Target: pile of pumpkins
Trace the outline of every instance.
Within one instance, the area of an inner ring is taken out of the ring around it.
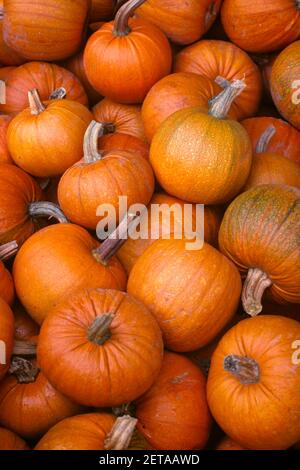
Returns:
[[[110,449],[243,450],[300,448],[300,2],[287,0],[188,0],[184,1],[153,0],[5,0],[0,2],[0,285],[0,450]],[[166,238],[162,221],[158,222],[156,238],[140,239],[127,239],[123,245],[112,236],[101,242],[96,238],[97,206],[109,203],[118,210],[119,196],[126,196],[129,204],[147,204],[150,222],[152,205],[192,204],[194,218],[197,204],[204,204],[204,247],[188,250],[186,237],[174,237],[177,221],[173,218]]]

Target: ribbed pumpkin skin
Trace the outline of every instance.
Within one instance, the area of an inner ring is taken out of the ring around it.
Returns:
[[[0,430],[0,450],[3,451],[10,451],[25,450],[29,450],[29,448],[23,439],[22,439],[10,430],[1,427]]]
[[[197,0],[188,0],[184,2],[180,0],[169,0],[162,2],[158,0],[149,0],[137,9],[137,14],[143,18],[150,21],[155,24],[174,42],[180,44],[190,44],[200,39],[210,28],[217,17],[221,4],[221,0],[204,0],[200,2]]]
[[[7,130],[10,122],[12,118],[10,116],[2,115],[0,117],[0,163],[13,163],[13,161],[9,153],[7,143]]]
[[[300,132],[283,120],[272,117],[257,117],[248,119],[241,122],[250,137],[252,143],[253,151],[254,152],[260,138],[269,125],[273,125],[276,131],[274,135],[271,138],[266,147],[267,152],[280,154],[300,164],[300,154],[299,150],[300,146]]]
[[[299,83],[300,69],[300,41],[296,41],[281,52],[273,64],[271,76],[271,92],[274,103],[281,115],[291,124],[298,129],[300,129],[300,109],[299,105],[300,101]]]
[[[84,69],[83,60],[83,52],[81,52],[64,62],[64,66],[77,77],[83,86],[86,93],[88,97],[90,104],[94,104],[98,102],[101,97],[97,91],[92,87],[88,80]],[[87,103],[82,103],[85,104]]]
[[[144,158],[148,160],[149,158],[149,153],[150,149],[148,144],[142,140],[129,134],[119,133],[115,133],[111,134],[105,135],[99,139],[98,148],[103,151],[125,151],[139,155]]]
[[[14,285],[12,277],[10,273],[5,267],[2,261],[0,259],[0,296],[4,301],[10,305],[12,305],[12,304],[14,300]]]
[[[53,310],[45,321],[41,329],[38,347],[38,356],[42,369],[56,387],[65,394],[77,402],[87,406],[100,407],[106,407],[117,406],[134,400],[146,392],[154,382],[158,374],[162,363],[163,347],[161,333],[157,323],[147,308],[142,304],[127,294],[115,290],[92,289],[78,291],[70,299],[63,302]],[[110,314],[115,315],[109,329],[111,336],[101,345],[89,339],[88,330],[98,316],[104,316]]]
[[[38,443],[34,450],[104,450],[104,441],[107,435],[111,430],[116,419],[112,414],[104,413],[89,413],[64,419],[49,430]]]
[[[8,164],[0,164],[0,243],[3,244],[15,240],[20,246],[35,230],[38,224],[28,214],[28,206],[30,203],[42,200],[42,192],[36,181],[19,168],[14,165]]]
[[[255,450],[279,450],[286,449],[295,443],[300,433],[300,409],[298,392],[300,385],[300,366],[292,363],[292,343],[300,338],[300,323],[284,317],[262,315],[241,322],[224,335],[213,356],[207,383],[207,396],[210,409],[215,419],[228,436],[243,447]],[[258,384],[244,385],[234,376],[223,367],[225,357],[229,355],[245,356],[256,361],[260,369],[260,376]]]
[[[246,449],[242,447],[237,443],[231,439],[227,436],[220,441],[216,448],[216,450],[221,451],[227,451],[242,450],[246,450]]]
[[[237,265],[241,271],[245,272],[248,268],[259,268],[266,273],[273,283],[268,291],[273,298],[279,301],[285,301],[293,303],[300,303],[300,273],[299,269],[300,255],[299,239],[300,223],[300,190],[289,186],[273,185],[262,185],[254,188],[238,196],[230,205],[224,215],[219,234],[219,243],[221,251]]]
[[[230,200],[237,194],[244,185],[249,174],[252,160],[251,142],[246,132],[238,122],[230,120],[221,120],[211,116],[201,108],[191,108],[178,111],[165,120],[153,138],[150,150],[150,161],[153,167],[157,180],[164,190],[171,195],[190,202],[209,204],[220,204]]]
[[[90,6],[90,0],[84,0],[45,0],[41,3],[37,0],[26,3],[15,0],[5,0],[5,10],[3,25],[3,34],[5,42],[10,47],[27,59],[32,60],[45,60],[50,61],[61,60],[74,54],[80,46]]]
[[[93,288],[100,287],[107,288],[126,289],[126,275],[120,263],[114,258],[105,266],[95,260],[92,254],[92,250],[98,247],[99,243],[85,230],[78,226],[70,224],[57,224],[40,230],[24,244],[16,256],[13,268],[13,274],[17,293],[20,300],[30,315],[34,318],[37,323],[41,324],[50,310],[62,300],[67,297],[73,292],[81,288]],[[66,257],[66,253],[73,253],[72,257]]]
[[[163,363],[159,376],[149,391],[136,402],[136,416],[138,420],[137,428],[155,450],[185,450],[202,449],[208,440],[211,422],[211,418],[206,399],[206,381],[202,372],[188,359],[178,354],[166,352],[164,356]]]
[[[14,319],[13,314],[8,304],[0,297],[0,333],[1,335],[0,340],[4,342],[5,346],[5,359],[1,355],[0,368],[0,381],[2,380],[9,368],[10,363],[10,359],[12,352],[13,348],[14,328]],[[2,364],[3,358],[5,360],[5,364]]]
[[[42,101],[46,101],[55,90],[63,86],[66,89],[67,99],[86,105],[88,102],[86,94],[82,85],[75,75],[68,70],[55,64],[49,64],[45,62],[29,62],[8,72],[8,76],[5,80],[6,82],[6,104],[0,104],[0,111],[7,114],[16,115],[24,109],[28,107],[28,91],[32,90],[36,88],[38,91]]]
[[[21,57],[18,53],[9,47],[8,47],[3,38],[3,18],[1,18],[0,21],[0,62],[2,65],[11,66],[20,65],[24,63],[25,59]],[[4,0],[0,0],[0,7],[2,10],[3,6]]]
[[[214,248],[207,244],[200,250],[187,250],[185,244],[187,240],[156,240],[137,261],[130,274],[128,284],[128,292],[146,305],[156,318],[163,332],[165,346],[171,350],[181,352],[195,350],[209,343],[222,329],[233,316],[237,307],[241,290],[241,282],[239,274],[232,263]]]
[[[286,0],[264,0],[263,4],[258,0],[250,2],[246,0],[224,0],[221,11],[222,24],[231,41],[235,43],[241,48],[250,52],[265,53],[280,50],[297,39],[300,35],[300,9],[296,1]]]
[[[184,49],[178,53],[175,62],[175,72],[190,72],[199,74],[214,81],[218,75],[230,81],[237,79],[245,79],[246,87],[241,94],[237,97],[232,105],[231,109],[235,116],[240,120],[252,116],[257,112],[261,97],[262,91],[262,78],[259,69],[246,53],[233,44],[219,40],[202,40]]]

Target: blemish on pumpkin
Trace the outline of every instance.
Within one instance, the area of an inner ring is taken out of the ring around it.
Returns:
[[[174,378],[171,382],[173,384],[177,384],[182,383],[187,376],[188,376],[188,372],[186,372],[184,373],[179,375]]]

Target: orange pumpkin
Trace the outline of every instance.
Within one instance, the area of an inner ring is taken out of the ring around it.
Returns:
[[[186,48],[179,52],[176,58],[175,67],[175,72],[190,72],[199,74],[214,81],[219,75],[229,81],[237,79],[245,79],[246,86],[245,90],[239,95],[233,104],[232,111],[238,120],[253,116],[258,110],[262,92],[262,79],[260,71],[256,65],[245,52],[232,43],[218,40],[202,40]]]
[[[6,81],[13,71],[17,69],[17,67],[13,66],[7,66],[5,67],[0,67],[0,80],[6,82]]]
[[[126,286],[126,274],[120,263],[114,257],[108,261],[102,258],[98,251],[100,244],[85,230],[78,226],[70,224],[60,224],[44,228],[28,239],[19,251],[14,261],[13,274],[17,295],[27,311],[37,323],[41,324],[49,311],[61,301],[80,288],[114,288],[124,290]],[[43,253],[43,263],[40,262],[40,253]],[[71,257],[65,254],[74,253]]]
[[[17,301],[13,308],[15,327],[15,332],[14,336],[16,341],[30,342],[31,339],[33,343],[36,342],[36,338],[39,333],[39,327],[35,321],[30,317],[22,305]]]
[[[3,27],[3,33],[4,39],[7,45],[27,59],[32,60],[45,60],[50,61],[61,60],[74,54],[80,46],[85,28],[90,6],[90,2],[86,0],[65,0],[62,2],[58,0],[43,0],[43,2],[23,2],[21,3],[17,0],[5,0]]]
[[[242,189],[249,175],[252,159],[251,142],[244,128],[237,122],[226,118],[232,102],[243,90],[245,86],[244,81],[233,81],[227,88],[211,101],[208,112],[201,108],[191,108],[180,110],[168,117],[161,126],[153,138],[150,150],[150,161],[158,181],[165,191],[171,195],[190,202],[209,204],[220,204],[229,201]]]
[[[136,399],[148,390],[156,378],[161,367],[163,348],[161,333],[157,323],[146,307],[127,294],[114,290],[91,289],[79,291],[56,307],[45,320],[41,329],[38,347],[38,356],[42,369],[51,382],[64,394],[77,402],[87,406],[102,407],[111,407]]]
[[[222,252],[238,266],[242,273],[248,273],[244,286],[242,298],[245,311],[250,315],[257,315],[262,309],[262,297],[266,288],[275,301],[283,302],[300,303],[300,273],[299,269],[300,255],[299,237],[300,221],[300,207],[299,202],[300,190],[292,187],[279,185],[261,185],[253,188],[237,197],[230,205],[226,211],[222,222],[219,234],[219,245]]]
[[[206,381],[202,372],[188,359],[178,354],[166,352],[164,356],[162,367],[158,377],[148,392],[135,402],[136,411],[135,415],[138,420],[137,429],[146,439],[153,449],[164,450],[185,450],[202,449],[205,445],[210,434],[211,419],[206,398]]]
[[[98,206],[110,204],[118,211],[120,203],[118,199],[122,196],[127,198],[128,207],[134,204],[148,204],[154,191],[154,179],[152,169],[146,159],[137,154],[123,151],[98,152],[98,135],[103,132],[103,125],[93,121],[86,132],[84,143],[84,158],[65,172],[60,181],[58,188],[58,198],[61,206],[71,221],[87,228],[96,229],[98,223],[101,219],[97,212]]]
[[[4,115],[0,115],[0,163],[13,163],[13,161],[8,150],[7,141],[7,130],[10,122],[12,118],[9,116]]]
[[[65,67],[77,77],[84,87],[85,90],[89,99],[90,105],[98,102],[100,98],[99,93],[92,87],[87,78],[84,67],[83,62],[83,52],[81,52],[67,60],[64,64]],[[85,104],[87,103],[82,103]]]
[[[3,36],[3,6],[4,0],[0,0],[0,10],[1,14],[0,19],[0,63],[7,66],[11,66],[20,65],[24,63],[26,59],[23,58],[16,52],[5,43]]]
[[[12,305],[15,296],[14,285],[12,277],[10,273],[5,267],[5,266],[1,260],[2,258],[0,255],[0,296],[4,301],[10,305]],[[0,247],[0,248],[1,252],[3,246]]]
[[[0,356],[0,382],[7,372],[9,368],[10,359],[13,349],[14,327],[14,319],[13,314],[8,304],[0,297],[0,339],[1,343]]]
[[[170,44],[163,32],[150,22],[137,18],[130,18],[137,6],[146,0],[130,0],[119,9],[114,22],[106,23],[90,37],[85,48],[84,57],[84,65],[88,79],[92,85],[100,94],[120,103],[141,103],[152,85],[164,76],[170,73],[172,60]]]
[[[40,177],[53,177],[61,174],[81,158],[84,133],[92,119],[90,111],[80,103],[67,100],[52,100],[43,104],[36,89],[28,93],[30,108],[24,110],[11,121],[7,134],[8,148],[15,163],[28,173]]]
[[[210,343],[230,320],[233,316],[237,308],[241,289],[241,281],[238,271],[230,261],[214,248],[207,244],[201,249],[191,250],[186,246],[187,240],[165,240],[158,240],[149,247],[137,261],[130,274],[128,284],[128,292],[144,303],[150,310],[156,318],[162,330],[166,347],[174,351],[192,351]]]
[[[213,356],[208,378],[207,389],[207,396],[210,409],[217,422],[229,437],[243,447],[256,450],[279,450],[288,448],[298,441],[300,433],[300,406],[299,401],[300,375],[300,367],[293,359],[293,344],[300,339],[300,322],[278,316],[261,316],[242,321],[225,334],[218,346]]]
[[[246,0],[224,0],[221,11],[222,23],[226,33],[232,42],[236,43],[241,48],[248,51],[262,53],[275,51],[281,49],[296,40],[300,35],[300,12],[298,1],[282,0],[264,0],[262,7],[260,0],[249,2]]]
[[[0,450],[2,451],[6,451],[29,450],[29,448],[23,439],[22,439],[10,430],[0,427]]]
[[[242,450],[246,450],[246,449],[242,447],[236,442],[231,439],[227,436],[225,436],[219,443],[216,448],[216,450],[221,451],[227,451]]]
[[[101,21],[112,18],[115,8],[117,1],[115,0],[92,0],[92,5],[90,13],[90,22],[96,22]]]
[[[111,133],[106,135],[105,135],[98,140],[98,147],[103,151],[123,151],[133,153],[142,157],[148,160],[149,158],[149,145],[144,141],[134,136],[129,134],[119,133]]]

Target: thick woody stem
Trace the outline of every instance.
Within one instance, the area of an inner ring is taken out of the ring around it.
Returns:
[[[65,99],[67,94],[66,89],[63,87],[61,87],[53,91],[49,97],[49,100]]]
[[[41,217],[47,217],[56,219],[59,223],[68,223],[68,220],[58,205],[51,202],[44,201],[40,201],[38,202],[34,202],[29,204],[29,209],[28,207],[29,215],[34,218]]]
[[[104,315],[97,316],[91,325],[88,329],[87,334],[88,340],[94,343],[99,345],[103,345],[111,336],[110,327],[114,319],[115,315],[113,313],[103,314]]]
[[[105,131],[105,126],[103,123],[99,123],[93,120],[88,127],[85,133],[83,146],[84,154],[84,162],[87,164],[93,163],[97,161],[101,160],[102,156],[98,151],[98,139],[104,135]]]
[[[272,285],[272,281],[268,278],[267,274],[258,268],[252,268],[248,270],[247,278],[244,283],[242,294],[242,301],[245,312],[251,316],[255,316],[259,314],[262,310],[262,297],[266,289]]]
[[[257,152],[255,153],[261,153],[265,152],[270,141],[273,136],[275,135],[276,131],[275,127],[271,123],[265,130],[259,139],[256,145],[255,151]]]
[[[34,365],[32,361],[19,357],[13,357],[11,363],[9,370],[9,373],[15,375],[19,383],[23,383],[26,384],[35,382],[36,379],[39,373],[39,368]]]
[[[117,36],[124,36],[129,34],[131,30],[128,25],[129,18],[133,15],[135,10],[147,0],[130,0],[121,6],[116,15],[114,25],[113,34]]]
[[[105,450],[126,450],[129,446],[138,420],[127,415],[117,419],[111,431],[107,436],[105,440],[104,445]]]
[[[250,358],[242,356],[234,355],[230,355],[225,357],[223,366],[224,370],[229,372],[240,381],[241,384],[246,385],[255,384],[259,382],[260,378],[260,371],[259,364],[254,360]]]
[[[35,356],[36,354],[37,346],[37,342],[29,341],[23,340],[25,341],[15,340],[14,343],[13,352],[12,354],[16,356]]]
[[[39,93],[37,89],[34,89],[28,92],[28,94],[29,106],[31,110],[31,114],[33,115],[37,115],[45,111],[46,108],[45,107],[42,102],[40,98]]]
[[[16,241],[12,241],[12,242],[7,243],[0,246],[0,259],[1,261],[5,261],[9,259],[15,255],[17,253],[18,249],[18,245]]]
[[[230,83],[226,80],[221,77],[216,77],[216,83],[225,88],[224,90],[215,97],[210,100],[209,114],[213,116],[218,119],[223,119],[227,117],[228,113],[233,102],[240,94],[246,87],[245,80],[234,80]]]
[[[0,104],[6,104],[6,85],[5,81],[1,80],[0,81]]]

